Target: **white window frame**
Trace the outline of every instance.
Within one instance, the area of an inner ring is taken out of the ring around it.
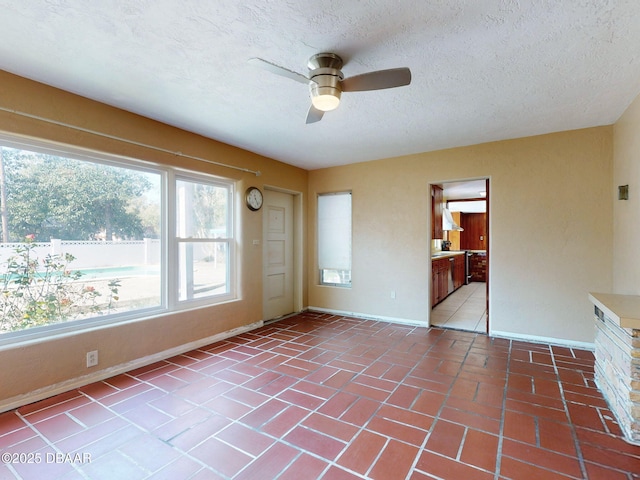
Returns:
[[[208,175],[198,174],[193,172],[181,171],[176,170],[170,177],[170,184],[173,191],[169,197],[173,210],[169,224],[169,241],[171,254],[172,271],[177,273],[169,277],[173,283],[169,291],[169,297],[170,305],[177,309],[211,304],[213,300],[217,303],[228,301],[236,298],[235,278],[236,264],[236,255],[234,227],[234,206],[235,190],[232,182]],[[178,216],[176,186],[178,181],[183,181],[220,187],[228,189],[227,208],[227,218],[230,223],[227,227],[227,237],[206,237],[202,238],[182,237],[178,236],[177,221]],[[226,284],[229,290],[222,294],[212,295],[201,298],[179,300],[179,253],[180,245],[185,243],[220,243],[226,245],[228,254],[226,277]]]
[[[236,209],[235,194],[235,184],[233,180],[138,159],[99,152],[65,144],[8,134],[0,133],[0,143],[4,146],[94,163],[102,164],[160,175],[161,183],[161,297],[160,305],[136,310],[36,327],[0,334],[0,346],[41,339],[59,335],[67,335],[106,325],[116,325],[127,321],[138,320],[204,306],[211,306],[237,299],[236,272],[238,267],[236,255],[235,222]],[[228,207],[229,237],[213,240],[227,243],[229,255],[227,276],[228,292],[223,295],[214,295],[199,299],[178,301],[177,296],[178,282],[177,273],[178,255],[178,243],[176,227],[176,179],[183,179],[227,187],[229,192]]]

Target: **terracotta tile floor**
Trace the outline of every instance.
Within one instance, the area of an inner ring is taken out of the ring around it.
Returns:
[[[640,479],[640,448],[625,443],[608,407],[593,383],[593,354],[585,351],[491,338],[481,334],[433,328],[427,329],[308,312],[239,336],[0,415],[0,479],[266,479],[457,479]]]

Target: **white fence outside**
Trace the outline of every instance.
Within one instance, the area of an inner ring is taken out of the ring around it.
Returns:
[[[64,241],[57,239],[53,239],[49,242],[42,242],[34,243],[35,254],[41,259],[48,254],[72,254],[75,258],[71,266],[73,270],[86,268],[128,265],[159,265],[161,252],[159,239],[146,239],[138,241]],[[0,265],[4,266],[9,258],[15,254],[15,248],[26,244],[20,243],[2,243],[0,247]]]

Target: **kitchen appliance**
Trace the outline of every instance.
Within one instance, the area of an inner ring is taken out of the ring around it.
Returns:
[[[471,283],[471,277],[470,264],[471,260],[472,252],[468,251],[465,251],[465,285],[467,285]]]
[[[443,231],[464,231],[464,229],[457,224],[454,219],[449,209],[445,207],[443,209],[442,221],[443,223]]]

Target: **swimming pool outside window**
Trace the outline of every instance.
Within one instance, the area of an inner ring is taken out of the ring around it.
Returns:
[[[16,338],[45,336],[54,332],[145,316],[155,313],[218,302],[233,297],[233,183],[216,177],[190,173],[131,159],[117,158],[73,148],[0,136],[0,344]]]

